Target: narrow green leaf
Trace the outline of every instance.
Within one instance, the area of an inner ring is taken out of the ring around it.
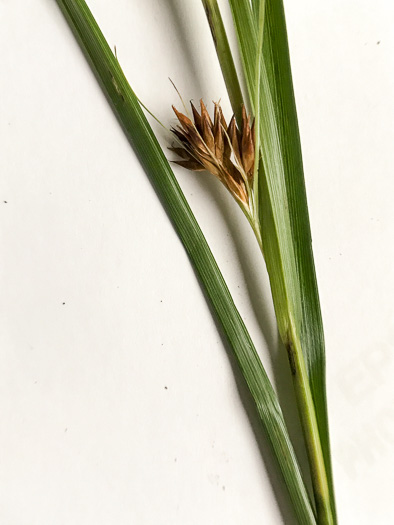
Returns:
[[[280,334],[284,343],[288,340],[291,327],[295,326],[296,330],[300,328],[301,314],[301,307],[293,242],[287,200],[284,168],[273,100],[271,96],[265,64],[261,63],[260,73],[261,85],[257,89],[256,82],[256,70],[257,30],[249,0],[229,0],[237,33],[246,80],[254,114],[255,108],[256,91],[261,90],[259,99],[260,145],[266,184],[261,183],[260,216],[264,244],[265,258],[270,279],[275,310]],[[272,222],[264,216],[269,212],[272,216]]]
[[[302,310],[301,344],[307,358],[308,373],[317,417],[324,458],[330,487],[332,509],[336,521],[336,516],[330,450],[326,396],[325,373],[325,359],[324,336],[313,255],[300,141],[290,62],[283,0],[267,0],[266,25],[267,37],[264,42],[264,55],[271,91],[277,110],[277,119],[282,151],[285,165],[285,176],[289,207],[289,212],[296,255],[297,270],[299,275]]]
[[[87,6],[84,0],[56,0],[59,5],[88,59],[125,133],[158,194],[188,254],[239,364],[244,377],[253,398],[289,491],[299,522],[306,525],[316,525],[316,522],[277,398],[244,324],[236,308],[218,267],[194,216],[180,188],[165,156],[141,108],[118,63]]]
[[[319,314],[317,292],[310,238],[310,234],[297,124],[292,86],[283,8],[277,0],[267,2],[266,26],[269,30],[264,39],[264,55],[261,67],[261,89],[260,106],[254,104],[261,113],[260,117],[262,162],[264,166],[265,179],[260,185],[260,197],[263,246],[268,270],[279,331],[288,351],[308,452],[318,514],[321,523],[335,523],[333,492],[328,443],[328,434],[324,377],[324,351],[321,344],[318,348],[311,348],[310,343],[315,344],[322,335],[320,318],[320,333],[315,323]],[[248,0],[229,0],[237,33],[250,98],[253,103],[260,86],[256,85],[256,71],[255,58],[258,51],[258,21]],[[317,307],[318,313],[311,315],[310,307]],[[294,176],[294,164],[302,167]],[[292,120],[292,126],[289,130],[288,117]],[[293,360],[301,366],[296,370]],[[287,103],[291,108],[288,116]],[[304,248],[305,241],[309,247]]]

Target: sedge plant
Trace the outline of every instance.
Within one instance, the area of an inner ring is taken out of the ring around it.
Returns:
[[[128,139],[153,185],[187,252],[242,372],[289,493],[298,522],[304,525],[332,525],[337,524],[331,466],[326,401],[324,339],[313,258],[299,135],[292,83],[285,21],[282,0],[229,0],[242,64],[242,71],[237,73],[217,0],[202,0],[209,24],[234,114],[228,124],[219,104],[215,104],[212,119],[202,100],[198,111],[192,104],[190,117],[173,108],[180,124],[172,130],[178,145],[171,150],[179,156],[178,164],[195,171],[209,171],[220,180],[241,208],[252,228],[262,252],[270,280],[273,302],[280,335],[287,353],[306,444],[313,487],[313,495],[308,494],[283,416],[279,401],[202,232],[176,180],[174,173],[147,120],[140,102],[127,81],[116,57],[110,48],[84,0],[56,0],[71,27]],[[240,73],[244,78],[248,90],[244,95],[241,90]]]
[[[236,165],[245,168],[239,170],[247,198],[245,203],[239,197],[235,199],[249,220],[263,253],[270,279],[272,294],[280,335],[287,352],[308,454],[318,520],[322,524],[336,523],[336,516],[330,455],[325,388],[325,361],[323,332],[313,258],[299,135],[292,83],[284,14],[282,0],[229,0],[247,87],[247,95],[254,118],[253,126],[254,164],[245,166],[251,153],[245,140],[245,131],[250,125],[246,122],[244,108],[242,122],[236,136],[230,126],[224,136]],[[217,0],[202,0],[210,27],[234,114],[238,115],[245,104],[239,95],[240,85]],[[201,128],[202,140],[210,142],[206,126]],[[214,156],[222,137],[215,136],[216,142],[210,152]],[[215,160],[217,165],[223,164],[221,153]],[[197,131],[201,120],[195,118],[194,126]]]

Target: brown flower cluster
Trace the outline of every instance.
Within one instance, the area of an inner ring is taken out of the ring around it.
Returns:
[[[214,120],[212,121],[202,100],[200,100],[201,114],[191,102],[194,122],[185,115],[181,113],[173,106],[174,111],[181,125],[171,129],[180,142],[182,147],[169,148],[184,160],[175,161],[178,165],[194,171],[202,171],[207,170],[217,177],[237,200],[248,206],[250,198],[249,191],[253,181],[255,150],[254,124],[250,126],[250,119],[247,115],[244,106],[242,113],[242,125],[240,130],[237,126],[233,115],[228,126],[223,116],[222,110],[219,104],[215,102]]]

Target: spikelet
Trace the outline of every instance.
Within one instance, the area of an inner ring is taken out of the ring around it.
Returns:
[[[171,130],[182,146],[169,149],[183,159],[174,162],[182,167],[195,171],[208,171],[220,180],[235,198],[245,206],[249,206],[250,197],[248,188],[252,186],[253,180],[255,152],[254,145],[254,126],[250,127],[250,119],[247,115],[244,106],[242,112],[242,125],[240,130],[237,126],[233,115],[228,126],[225,121],[221,107],[218,103],[214,103],[214,120],[212,121],[204,104],[200,99],[200,114],[191,102],[193,121],[185,115],[181,113],[173,106],[174,111],[180,124]]]

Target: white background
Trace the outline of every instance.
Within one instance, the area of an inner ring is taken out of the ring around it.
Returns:
[[[0,520],[3,525],[185,525],[294,524],[292,510],[238,373],[212,317],[187,257],[152,188],[125,139],[54,0],[0,0],[0,174],[0,311]],[[285,3],[317,269],[327,344],[329,410],[339,518],[342,525],[386,525],[394,522],[393,487],[394,406],[393,402],[394,278],[393,144],[394,132],[394,5],[392,0],[289,0]],[[140,99],[168,126],[174,122],[170,104],[180,104],[167,76],[172,78],[185,99],[221,100],[229,117],[229,104],[200,0],[90,0],[89,4]],[[286,360],[277,336],[265,271],[251,232],[226,192],[208,175],[174,170],[208,240],[280,397],[299,452],[301,443]],[[168,137],[155,125],[165,148]]]

